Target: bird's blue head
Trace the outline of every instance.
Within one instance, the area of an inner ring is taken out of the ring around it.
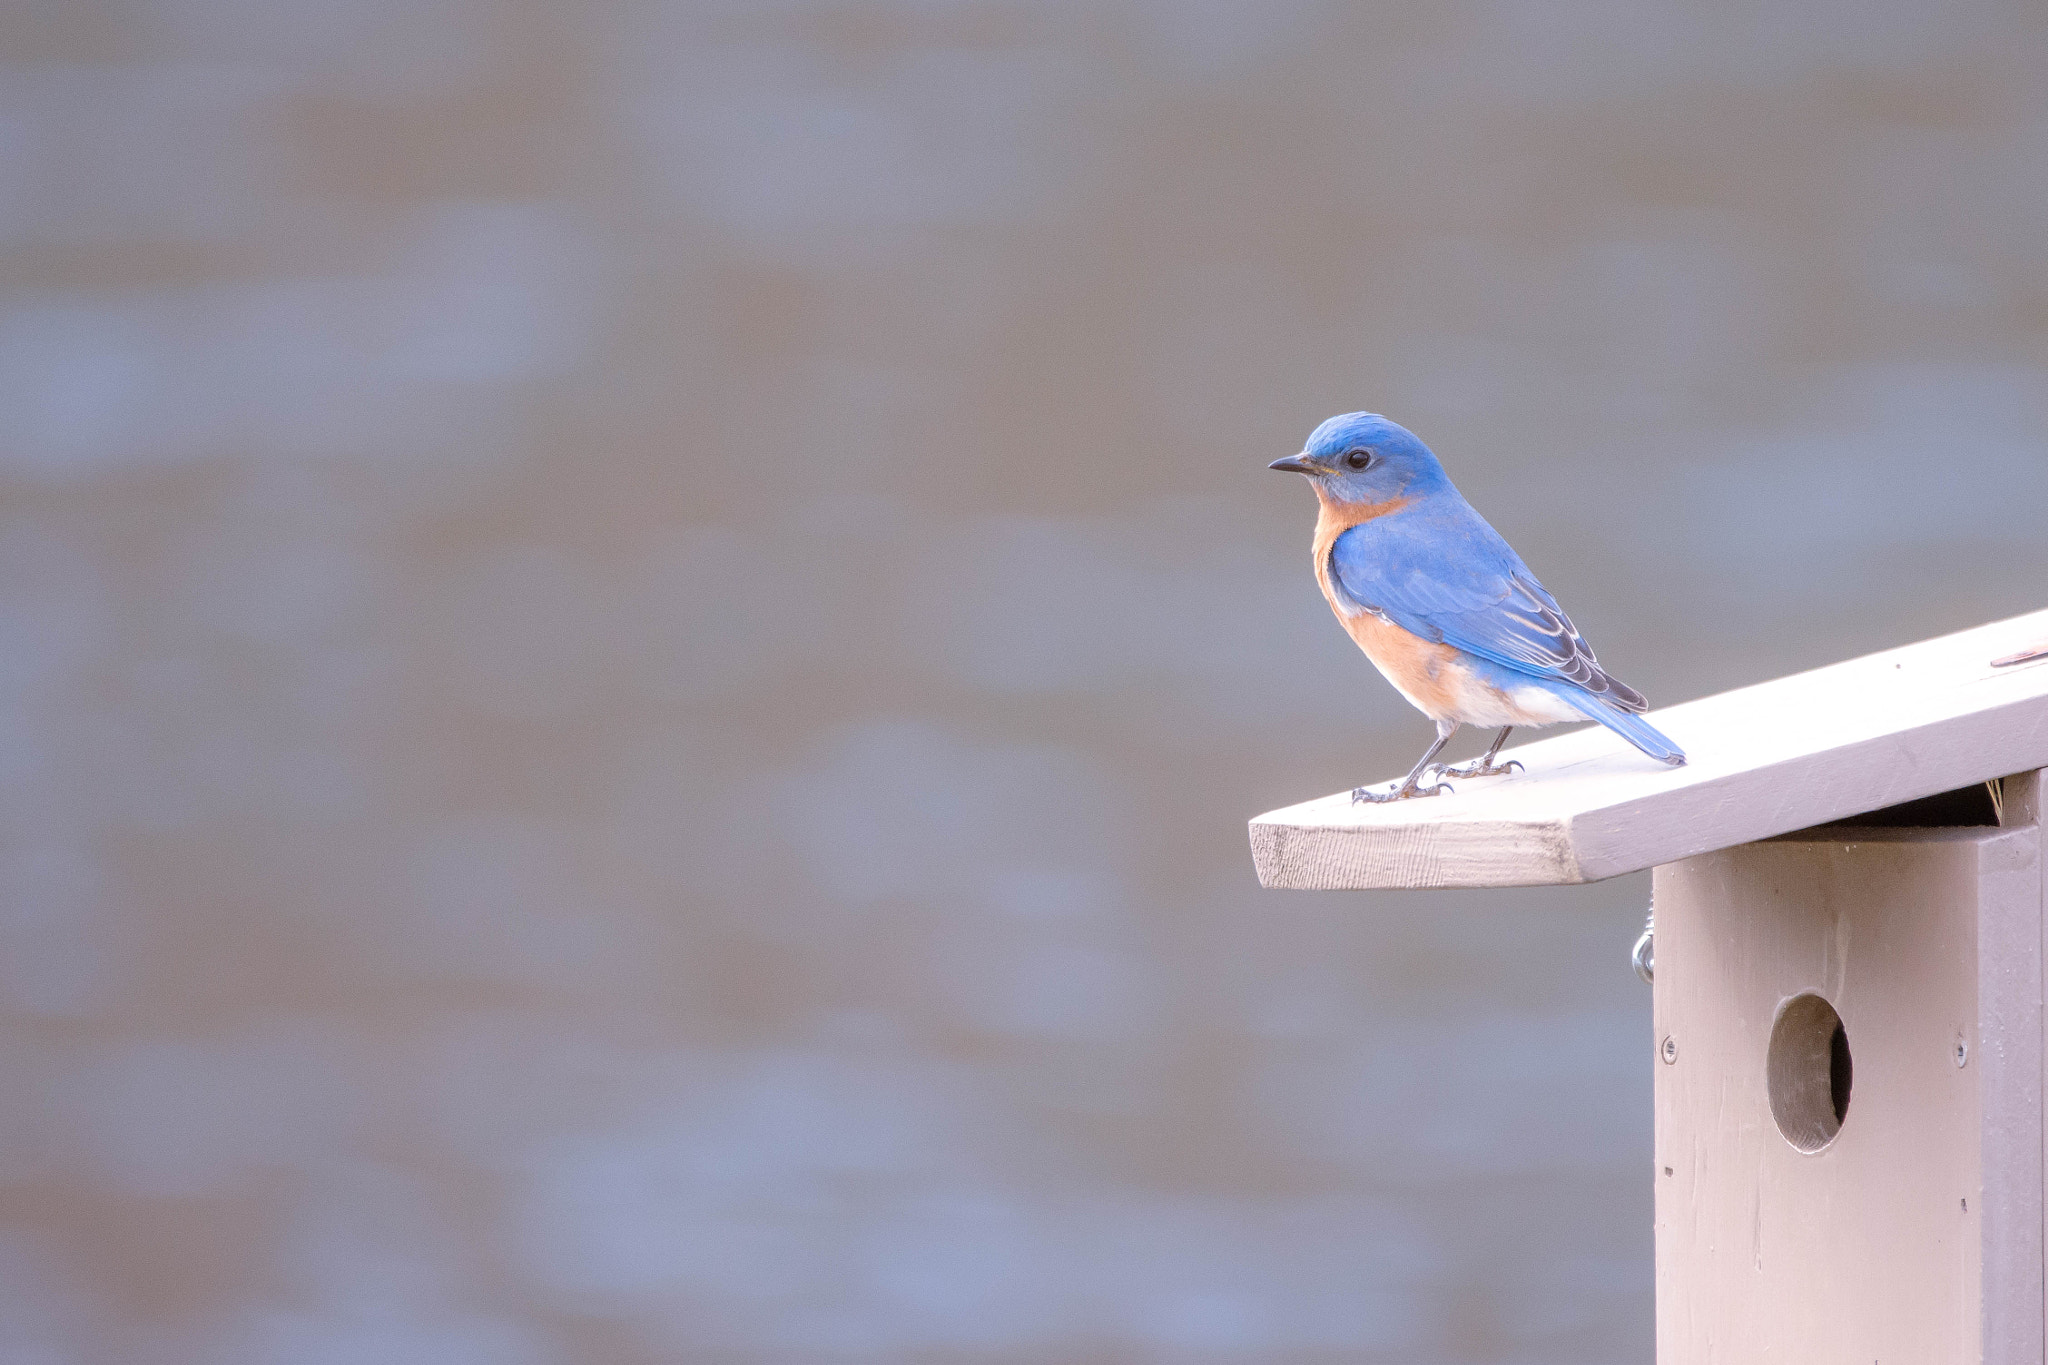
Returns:
[[[1378,414],[1360,412],[1333,416],[1315,429],[1300,454],[1273,461],[1268,468],[1304,474],[1331,500],[1342,503],[1380,503],[1421,496],[1449,484],[1441,464],[1425,444],[1410,431]]]

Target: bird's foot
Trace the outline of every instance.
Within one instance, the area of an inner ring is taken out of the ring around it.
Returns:
[[[1434,796],[1440,793],[1456,794],[1448,783],[1436,783],[1425,786],[1411,781],[1395,786],[1387,792],[1375,792],[1365,787],[1354,788],[1351,794],[1352,804],[1367,803],[1380,804],[1410,799]]]
[[[1502,775],[1517,771],[1523,771],[1523,765],[1513,759],[1498,763],[1491,763],[1481,759],[1460,767],[1455,767],[1439,764],[1433,766],[1439,777],[1447,778],[1472,778]]]

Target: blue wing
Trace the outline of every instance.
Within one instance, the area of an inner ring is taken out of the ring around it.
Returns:
[[[1648,706],[1641,694],[1607,675],[1568,617],[1503,539],[1461,499],[1456,507],[1402,512],[1358,524],[1336,538],[1330,552],[1331,578],[1359,605],[1423,638],[1447,644],[1534,677],[1567,683],[1627,711],[1641,712]]]

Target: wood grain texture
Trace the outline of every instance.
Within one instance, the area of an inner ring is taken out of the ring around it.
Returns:
[[[1291,889],[1380,889],[1565,884],[1593,881],[1773,836],[2048,764],[2048,659],[1996,669],[1991,662],[2048,635],[2048,610],[1651,712],[1648,719],[1688,751],[1689,766],[1671,770],[1646,760],[1618,737],[1594,727],[1508,750],[1526,772],[1456,783],[1456,795],[1383,805],[1352,805],[1346,792],[1269,812],[1250,821],[1251,848],[1262,886]]]

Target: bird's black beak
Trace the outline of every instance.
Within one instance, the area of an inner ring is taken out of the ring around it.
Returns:
[[[1315,472],[1310,465],[1306,463],[1300,454],[1281,458],[1270,463],[1267,467],[1274,470],[1307,474]]]

